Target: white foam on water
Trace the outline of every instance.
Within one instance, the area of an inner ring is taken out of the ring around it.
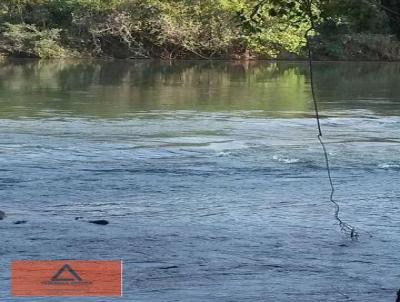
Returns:
[[[291,164],[300,162],[300,159],[296,158],[290,158],[279,155],[273,155],[273,157],[272,158],[277,161],[280,162],[288,164]]]

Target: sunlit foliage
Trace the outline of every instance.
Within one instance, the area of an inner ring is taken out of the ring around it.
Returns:
[[[183,58],[296,58],[304,53],[304,33],[310,26],[306,0],[96,0],[2,0],[0,4],[0,52],[15,56],[56,57],[75,54],[80,55],[125,58],[143,58],[152,57],[168,59]],[[320,57],[341,58],[350,58],[360,53],[363,58],[377,52],[377,57],[393,59],[396,54],[400,32],[396,12],[400,10],[396,1],[386,0],[313,0],[312,10],[316,27],[314,33],[315,51]],[[388,51],[379,48],[379,43],[392,49]]]

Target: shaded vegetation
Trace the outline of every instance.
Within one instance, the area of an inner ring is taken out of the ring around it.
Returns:
[[[72,56],[90,56],[124,58],[161,58],[166,59],[189,58],[269,58],[294,59],[304,56],[304,35],[309,26],[307,11],[307,0],[177,0],[173,1],[157,0],[3,0],[0,4],[0,52],[7,55],[22,57],[37,57],[42,58]],[[379,59],[391,60],[400,58],[400,6],[396,0],[314,0],[312,8],[316,25],[313,42],[316,56],[321,59]]]

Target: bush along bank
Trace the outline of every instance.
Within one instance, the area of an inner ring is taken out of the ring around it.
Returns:
[[[0,6],[0,53],[6,56],[40,58],[86,57],[133,58],[191,59],[298,59],[304,58],[304,35],[309,25],[300,1],[286,0],[255,1],[250,0],[67,0],[3,0]],[[396,29],[397,23],[393,23],[385,6],[368,4],[363,6],[359,1],[347,0],[337,0],[331,1],[317,0],[313,8],[317,25],[313,40],[314,53],[317,59],[371,60],[400,60],[400,43]],[[391,11],[397,7],[390,7]]]

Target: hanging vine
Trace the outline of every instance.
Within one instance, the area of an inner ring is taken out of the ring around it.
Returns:
[[[310,82],[312,98],[314,106],[316,121],[317,119],[318,134],[317,136],[323,150],[326,167],[330,186],[331,190],[329,199],[335,208],[334,216],[338,223],[342,231],[347,234],[353,239],[358,238],[359,234],[355,228],[351,225],[345,222],[341,219],[339,215],[340,211],[340,206],[334,199],[335,187],[332,178],[329,159],[326,147],[323,141],[323,137],[320,120],[318,105],[316,98],[314,81],[314,77],[312,55],[312,49],[310,35],[311,31],[315,30],[315,26],[314,17],[312,11],[312,0],[304,0],[306,4],[307,12],[309,19],[311,27],[306,31],[305,36],[308,53],[308,61],[310,76]]]

